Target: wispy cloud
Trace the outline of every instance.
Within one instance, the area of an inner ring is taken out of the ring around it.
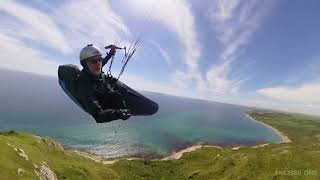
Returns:
[[[292,103],[299,103],[303,105],[316,105],[320,106],[320,96],[318,95],[320,91],[320,82],[317,82],[313,83],[308,83],[293,87],[291,86],[279,86],[266,88],[258,90],[257,92],[262,95],[273,99],[281,102]]]
[[[0,12],[6,13],[4,15],[12,18],[1,18],[1,33],[3,33],[14,37],[25,38],[37,43],[41,44],[60,51],[63,53],[70,53],[72,50],[64,36],[55,22],[46,14],[38,10],[28,6],[19,3],[15,1],[0,1]],[[11,22],[14,19],[15,23]]]
[[[263,107],[266,108],[282,110],[291,112],[311,114],[316,115],[320,115],[320,99],[318,95],[320,88],[320,82],[315,82],[311,83],[307,83],[297,86],[278,86],[260,89],[256,92],[265,98],[259,98],[261,102],[254,103],[250,103],[251,106]]]
[[[37,74],[53,76],[56,75],[57,67],[58,67],[58,63],[51,59],[46,55],[40,51],[32,48],[29,48],[27,44],[22,41],[6,35],[0,34],[0,42],[6,42],[4,43],[0,43],[0,50],[1,68],[25,72],[37,73]]]
[[[168,52],[164,49],[162,48],[160,44],[156,42],[151,40],[150,42],[159,52],[161,56],[166,62],[166,63],[171,64],[172,62],[170,61],[172,61],[170,56]]]
[[[196,31],[194,16],[193,15],[190,8],[190,4],[184,0],[177,0],[173,1],[169,0],[164,0],[160,2],[153,0],[137,0],[128,7],[131,11],[135,13],[160,22],[164,24],[168,29],[177,34],[181,43],[184,48],[184,62],[187,66],[189,71],[193,72],[197,71],[201,50]]]
[[[177,0],[173,1],[169,0],[165,0],[160,2],[155,0],[136,0],[127,8],[132,12],[148,19],[164,24],[169,30],[177,35],[179,41],[182,46],[182,53],[183,57],[182,62],[186,65],[186,69],[177,69],[171,76],[171,81],[167,83],[167,86],[174,86],[181,91],[181,94],[186,94],[184,93],[186,89],[197,89],[188,94],[195,94],[195,91],[202,91],[206,89],[206,86],[201,75],[199,68],[199,64],[201,53],[201,47],[200,43],[198,39],[198,34],[196,30],[195,18],[192,12],[191,8],[191,4],[185,0]]]
[[[237,91],[247,78],[240,79],[231,77],[229,72],[232,72],[232,62],[237,59],[241,54],[245,45],[249,43],[253,35],[256,31],[265,15],[269,12],[271,7],[270,2],[253,0],[231,1],[223,0],[214,1],[214,2],[209,10],[209,17],[212,23],[212,27],[216,35],[216,38],[223,44],[223,51],[221,52],[217,63],[215,63],[207,73],[206,76],[209,86],[212,90],[224,91],[225,93]]]
[[[276,109],[280,109],[293,112],[297,112],[311,114],[320,115],[320,98],[318,95],[320,91],[320,79],[318,75],[320,71],[319,70],[320,65],[319,60],[319,56],[315,56],[315,57],[309,60],[312,62],[306,63],[305,67],[300,67],[299,70],[293,72],[277,85],[265,85],[267,87],[256,90],[256,94],[260,97],[261,101],[260,106],[269,107]]]
[[[17,1],[0,1],[0,16],[2,22],[0,26],[1,47],[0,51],[1,61],[0,67],[15,70],[51,75],[56,75],[56,71],[58,63],[52,60],[52,54],[42,47],[53,50],[58,50],[53,57],[64,57],[65,61],[72,61],[73,64],[79,61],[74,62],[75,58],[67,59],[65,57],[76,54],[85,45],[89,43],[94,43],[103,46],[107,43],[113,43],[117,40],[121,40],[121,36],[126,36],[130,35],[130,31],[119,16],[113,11],[107,1],[97,0],[87,1],[89,0],[82,0],[80,1],[67,1],[58,6],[57,9],[45,12]],[[10,62],[3,62],[7,59],[10,59]]]
[[[52,62],[52,69],[49,70],[47,65],[42,65],[45,67],[35,66],[22,68],[29,65],[20,61],[13,61],[9,64],[1,65],[1,67],[38,73],[41,72],[47,74],[46,70],[53,76],[55,72],[52,70],[57,68],[56,62],[49,60],[47,52],[36,48],[44,45],[52,49],[58,50],[63,54],[67,53],[73,55],[80,50],[80,48],[88,43],[95,43],[102,47],[106,43],[111,43],[125,39],[132,34],[121,17],[111,7],[108,1],[98,0],[82,0],[78,1],[66,1],[52,9],[45,12],[40,10],[16,1],[11,1],[1,2],[0,12],[5,12],[5,16],[1,18],[6,22],[2,26],[0,34],[12,39],[11,45],[16,49],[23,49],[25,53],[24,58],[39,60],[39,65],[41,60],[48,65]],[[131,9],[150,15],[149,19],[160,22],[165,25],[168,29],[176,34],[183,48],[184,56],[183,61],[187,69],[178,70],[173,77],[177,74],[185,77],[189,83],[200,84],[201,78],[198,71],[198,66],[200,54],[200,47],[195,29],[194,18],[190,8],[190,4],[184,0],[156,2],[139,0],[129,4]],[[168,62],[171,62],[171,56],[159,45],[155,45],[164,59]],[[13,55],[13,51],[8,49],[1,49],[2,54]],[[22,56],[16,55],[16,59],[22,59]],[[66,57],[56,53],[56,57]],[[171,83],[174,85],[178,78]],[[41,46],[34,46],[36,42]],[[70,60],[74,61],[74,57]]]
[[[83,46],[89,43],[93,43],[100,46],[104,46],[108,43],[114,43],[119,41],[130,35],[130,31],[123,21],[121,17],[115,12],[113,10],[108,2],[103,0],[81,0],[77,1],[67,1],[59,8],[55,10],[54,18],[57,23],[62,27],[66,38],[70,43],[74,49],[79,49],[79,47]]]

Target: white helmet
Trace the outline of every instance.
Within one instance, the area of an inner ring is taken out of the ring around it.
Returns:
[[[80,55],[80,62],[89,58],[92,57],[99,55],[101,56],[102,55],[98,47],[94,46],[91,44],[88,45],[81,50]]]

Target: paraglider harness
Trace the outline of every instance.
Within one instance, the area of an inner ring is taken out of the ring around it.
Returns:
[[[122,67],[116,79],[117,80],[112,83],[110,83],[112,90],[118,93],[117,94],[121,96],[122,101],[125,108],[127,108],[127,103],[125,102],[123,94],[117,89],[115,87],[116,81],[118,81],[125,69],[125,68],[133,55],[135,53],[139,40],[138,40],[131,44],[127,50],[126,46],[125,46],[122,48],[115,45],[111,45],[105,46],[105,49],[113,49],[111,48],[122,50],[123,48],[124,52],[124,55],[121,62],[122,62]],[[107,72],[107,78],[111,79],[115,78],[112,75],[111,71],[114,59],[115,54],[113,55],[112,55],[108,71]],[[118,126],[119,127],[115,129],[114,136],[111,138],[115,138],[121,125],[120,123]]]
[[[122,62],[122,67],[120,72],[119,73],[118,77],[114,80],[110,82],[111,89],[119,95],[121,96],[122,101],[125,108],[127,108],[127,105],[124,99],[122,92],[119,92],[119,88],[118,90],[115,85],[123,73],[128,63],[132,57],[135,52],[138,45],[139,39],[132,44],[131,44],[127,50],[126,46],[122,48],[115,45],[111,45],[105,46],[105,49],[115,49],[124,50],[124,55],[121,62]],[[107,74],[107,78],[110,79],[114,79],[114,77],[112,75],[111,71],[115,55],[112,55],[109,67]]]

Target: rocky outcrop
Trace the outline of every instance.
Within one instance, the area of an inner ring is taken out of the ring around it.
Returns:
[[[17,152],[19,156],[23,157],[24,159],[28,161],[29,159],[28,155],[25,153],[23,149],[18,148],[13,145],[9,143],[6,144],[14,149],[13,150]]]
[[[54,146],[58,148],[63,151],[64,149],[61,144],[52,139],[48,138],[41,137],[39,136],[33,135],[34,138],[36,138],[38,143],[45,143],[50,146]]]
[[[40,166],[39,166],[35,164],[34,165],[35,169],[34,171],[36,174],[40,179],[41,180],[57,180],[57,176],[56,175],[50,168],[47,164],[47,163],[43,161]]]
[[[33,163],[35,169],[34,170],[35,174],[39,177],[40,180],[57,180],[57,177],[55,173],[49,167],[46,162],[42,161],[43,162],[39,165]],[[28,155],[24,152],[24,150],[13,145],[9,143],[6,144],[11,147],[12,147],[14,151],[16,151],[18,155],[25,159],[27,162],[29,159]],[[63,149],[60,144],[58,144],[54,141],[53,140],[51,141],[44,138],[40,138],[49,145],[52,145],[56,147],[61,147],[60,149],[64,150]],[[17,170],[17,174],[20,176],[22,176],[25,171],[24,169],[18,168]]]
[[[26,171],[24,169],[18,168],[17,173],[19,176],[23,176],[21,175]]]

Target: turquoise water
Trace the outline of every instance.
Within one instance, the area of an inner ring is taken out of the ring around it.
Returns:
[[[249,109],[243,107],[225,104],[182,98],[154,93],[143,93],[147,96],[159,103],[160,109],[156,115],[145,117],[133,117],[126,121],[120,120],[108,123],[100,124],[95,123],[93,119],[79,108],[62,92],[57,84],[56,79],[41,77],[29,74],[21,76],[12,75],[12,78],[30,82],[27,87],[21,88],[19,82],[12,80],[9,86],[1,87],[0,102],[7,102],[0,105],[0,130],[6,130],[13,129],[27,131],[42,136],[48,136],[53,137],[67,146],[83,150],[110,158],[127,156],[144,157],[162,157],[197,143],[211,144],[223,146],[244,145],[250,145],[269,142],[274,143],[281,143],[281,138],[269,128],[261,124],[248,119],[243,113]],[[35,89],[34,85],[38,87],[39,81],[44,86]]]

